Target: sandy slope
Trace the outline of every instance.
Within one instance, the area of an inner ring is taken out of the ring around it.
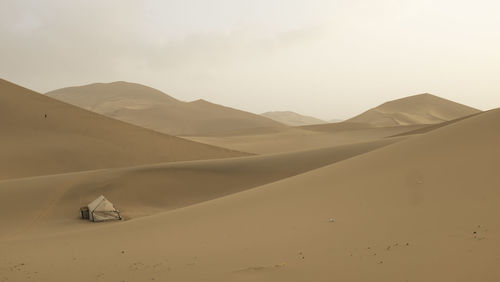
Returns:
[[[344,120],[342,119],[334,118],[336,119],[331,119],[327,121],[330,123],[336,123],[341,122]]]
[[[268,112],[261,114],[263,116],[279,122],[291,126],[300,126],[316,124],[323,124],[327,122],[310,116],[302,115],[294,112],[288,111],[271,111],[273,112]]]
[[[329,166],[254,189],[158,215],[116,224],[104,224],[87,231],[0,242],[0,279],[12,281],[29,278],[40,281],[52,281],[70,278],[74,281],[144,281],[148,280],[169,281],[499,281],[500,277],[498,266],[500,249],[499,190],[500,176],[495,165],[500,161],[499,141],[500,110],[488,112]],[[50,252],[51,260],[45,259]]]
[[[258,154],[262,154],[297,151],[318,148],[372,141],[424,127],[426,125],[397,126],[393,127],[379,128],[367,127],[366,125],[350,124],[339,124],[339,126],[326,124],[324,125],[314,125],[295,128],[291,128],[274,133],[247,132],[247,134],[241,135],[209,137],[189,137],[189,139],[194,141],[246,152]]]
[[[17,234],[28,229],[43,229],[50,224],[50,233],[59,227],[74,226],[77,215],[77,208],[103,194],[116,203],[122,210],[122,214],[126,220],[186,206],[266,184],[324,166],[403,140],[402,138],[392,138],[378,141],[290,153],[227,159],[168,163],[118,169],[110,169],[10,180],[0,182],[0,208],[5,211],[14,209],[22,202],[23,210],[13,218],[8,212],[0,213],[0,219],[3,223],[3,228],[0,232],[0,237],[4,237],[8,234]]]
[[[477,113],[475,114],[474,114],[463,117],[448,121],[436,124],[429,125],[405,132],[396,134],[390,137],[409,136],[407,135],[421,134],[429,132],[440,128],[460,121],[477,115],[481,113]]]
[[[357,116],[347,120],[347,122],[366,123],[376,126],[389,126],[419,124],[430,124],[439,123],[478,113],[479,110],[451,101],[427,93],[407,97],[388,102],[369,110]]]
[[[306,130],[314,131],[319,132],[333,132],[348,131],[366,129],[375,128],[377,127],[373,125],[368,123],[348,122],[337,122],[335,123],[319,124],[302,126],[299,128]],[[392,126],[387,126],[390,127]]]
[[[118,121],[81,109],[34,92],[0,79],[0,130],[2,138],[0,138],[0,179],[58,173],[101,168],[119,167],[142,164],[184,160],[219,158],[242,156],[246,154],[206,145],[162,134]]]
[[[200,100],[189,102],[179,101],[158,90],[139,84],[124,82],[114,82],[112,83],[98,83],[75,87],[63,88],[46,93],[46,95],[89,110],[124,121],[161,132],[174,135],[210,135],[231,134],[231,131],[258,128],[266,132],[271,132],[286,126],[282,124],[261,116]]]

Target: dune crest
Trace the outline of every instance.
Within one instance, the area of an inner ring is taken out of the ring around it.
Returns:
[[[190,102],[184,102],[176,99],[158,90],[143,85],[121,81],[110,83],[97,83],[81,86],[63,88],[46,93],[46,95],[54,98],[97,113],[167,134],[189,136],[197,135],[199,136],[226,135],[239,130],[259,129],[264,132],[271,132],[286,126],[262,116],[212,103],[201,99]]]
[[[281,123],[291,126],[300,126],[318,124],[323,124],[328,122],[314,117],[302,115],[291,111],[271,111],[273,112],[268,112],[261,114],[261,115],[274,120]]]
[[[0,216],[4,228],[0,232],[0,239],[18,234],[22,231],[23,235],[38,234],[49,226],[54,229],[68,231],[78,228],[88,227],[75,220],[75,208],[92,201],[100,195],[105,195],[120,207],[121,214],[126,220],[135,219],[189,206],[201,202],[215,199],[286,178],[324,166],[404,140],[404,138],[393,138],[384,140],[298,152],[238,158],[167,163],[124,168],[109,169],[0,181],[0,206],[7,209],[13,209],[18,202],[24,203],[23,212],[18,214],[15,221],[7,212]]]
[[[187,160],[222,158],[249,155],[244,153],[207,145],[163,134],[132,125],[87,111],[43,95],[0,79],[0,127],[2,134],[0,141],[0,179],[52,174],[103,168],[120,167],[152,163]]]
[[[479,110],[448,100],[439,97],[428,93],[424,93],[387,102],[350,119],[345,122],[354,123],[365,123],[377,127],[389,126],[424,124],[434,124],[452,120],[480,112]]]

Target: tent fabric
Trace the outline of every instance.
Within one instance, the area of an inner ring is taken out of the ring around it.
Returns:
[[[102,195],[95,200],[88,204],[89,214],[89,220],[94,221],[104,221],[108,220],[121,219],[119,211],[114,208],[113,204],[109,201]]]

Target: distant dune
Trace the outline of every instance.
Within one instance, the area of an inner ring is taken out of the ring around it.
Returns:
[[[46,93],[46,95],[91,111],[147,128],[173,135],[196,136],[226,135],[234,131],[256,129],[265,132],[272,132],[279,128],[284,128],[284,125],[267,118],[254,114],[219,105],[202,100],[187,102],[180,101],[158,90],[139,84],[124,82],[114,82],[112,83],[98,83],[81,86],[64,88]]]
[[[307,130],[319,132],[330,132],[332,133],[344,131],[361,130],[369,129],[372,128],[376,128],[376,126],[372,124],[368,123],[363,123],[353,122],[345,121],[347,122],[342,122],[322,124],[303,126],[300,128]],[[387,126],[390,127],[392,126]]]
[[[460,121],[466,119],[473,117],[481,113],[483,112],[481,112],[479,113],[478,113],[463,117],[448,121],[436,124],[429,125],[425,126],[412,130],[406,132],[400,133],[390,136],[388,137],[396,137],[412,135],[418,134],[422,134],[438,129],[442,127],[447,126]]]
[[[0,128],[1,132],[0,145],[0,179],[77,171],[102,168],[119,167],[151,163],[186,160],[209,159],[242,156],[247,154],[202,144],[163,134],[135,126],[90,112],[18,86],[4,80],[0,80]]]
[[[327,121],[330,123],[338,123],[344,121],[341,119],[332,119]]]
[[[291,111],[271,111],[273,112],[268,112],[261,114],[263,116],[284,124],[291,126],[299,126],[317,124],[322,124],[326,123],[325,121],[309,116],[302,115]]]
[[[346,122],[359,123],[363,123],[381,127],[382,126],[412,125],[417,124],[433,124],[452,120],[480,112],[479,110],[451,101],[426,93],[391,101],[369,110],[357,116],[347,120]]]
[[[189,139],[194,141],[244,152],[259,154],[279,153],[314,149],[379,140],[399,134],[425,127],[426,125],[392,126],[394,127],[368,127],[364,124],[347,124],[339,123],[337,124],[330,124],[314,125],[299,127],[292,127],[287,130],[275,133],[247,135],[204,137],[189,137]]]

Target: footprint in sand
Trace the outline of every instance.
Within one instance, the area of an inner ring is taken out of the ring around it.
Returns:
[[[302,260],[306,258],[305,257],[302,251],[298,253],[298,258]]]
[[[247,273],[265,271],[272,271],[284,268],[286,265],[286,263],[280,263],[282,264],[277,264],[269,266],[255,266],[249,267],[235,271],[235,272],[240,273]]]
[[[130,265],[129,264],[129,269],[135,271],[141,270],[147,267],[142,263],[140,262],[135,262]]]

